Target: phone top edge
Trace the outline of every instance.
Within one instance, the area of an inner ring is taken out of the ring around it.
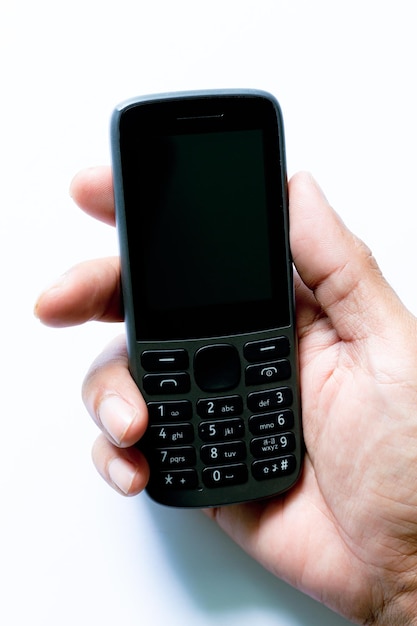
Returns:
[[[264,90],[247,88],[246,89],[234,88],[225,88],[223,89],[189,90],[157,93],[138,96],[127,99],[119,103],[115,108],[115,113],[119,113],[133,106],[150,103],[162,102],[164,101],[186,99],[200,99],[218,97],[234,97],[239,98],[254,97],[266,99],[273,102],[280,110],[279,102],[273,94]]]
[[[110,119],[110,131],[111,149],[113,156],[113,167],[117,167],[118,159],[119,155],[117,146],[119,140],[120,124],[122,116],[130,109],[134,107],[167,102],[173,102],[191,100],[209,100],[215,98],[223,99],[221,98],[254,99],[268,101],[273,108],[281,130],[280,134],[280,138],[282,145],[283,154],[285,154],[283,139],[284,128],[282,110],[279,102],[273,94],[265,90],[253,88],[224,88],[220,89],[192,90],[183,90],[142,95],[126,99],[115,106]]]

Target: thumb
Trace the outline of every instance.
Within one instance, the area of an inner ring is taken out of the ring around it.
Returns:
[[[290,235],[293,260],[302,281],[312,291],[319,305],[329,318],[341,339],[348,341],[365,338],[371,335],[383,332],[393,315],[401,314],[405,309],[394,292],[383,277],[370,251],[365,244],[352,234],[329,204],[322,191],[309,173],[300,172],[292,178],[289,185]]]

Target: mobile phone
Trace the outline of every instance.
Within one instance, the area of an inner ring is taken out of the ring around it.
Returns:
[[[280,106],[273,96],[261,91],[224,90],[153,95],[132,99],[118,106],[112,115],[111,138],[117,227],[119,235],[123,294],[130,370],[148,405],[149,425],[139,445],[150,465],[149,496],[161,504],[179,507],[209,507],[244,502],[280,494],[294,485],[300,475],[303,451],[291,256],[288,237],[287,188],[283,125]]]

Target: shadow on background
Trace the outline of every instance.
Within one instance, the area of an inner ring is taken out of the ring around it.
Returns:
[[[244,552],[208,518],[200,511],[186,509],[182,510],[163,507],[147,499],[146,507],[150,514],[155,529],[158,533],[161,544],[167,555],[167,567],[174,568],[176,578],[180,580],[190,601],[199,605],[199,610],[219,620],[222,614],[237,611],[264,609],[269,613],[287,617],[289,622],[302,626],[345,626],[351,623],[331,611],[275,577],[264,569]]]

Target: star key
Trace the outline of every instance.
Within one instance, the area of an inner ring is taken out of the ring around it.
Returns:
[[[167,472],[163,471],[159,473],[159,485],[165,489],[192,489],[197,487],[198,482],[197,477],[197,473],[195,469],[186,469],[184,470],[175,470]]]

